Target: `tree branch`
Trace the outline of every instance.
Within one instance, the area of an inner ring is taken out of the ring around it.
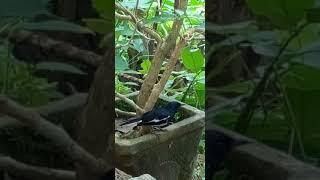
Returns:
[[[32,46],[37,47],[43,51],[39,52],[40,53],[46,53],[40,55],[45,57],[50,56],[48,57],[53,56],[57,59],[61,58],[71,60],[69,61],[81,62],[97,67],[101,61],[103,57],[94,53],[94,52],[89,51],[80,49],[68,43],[60,41],[54,40],[44,35],[40,35],[32,32],[21,30],[16,30],[9,34],[9,39],[11,43],[16,44],[21,43],[25,43],[27,47],[28,46]]]
[[[118,98],[125,102],[133,108],[140,114],[143,114],[145,111],[141,108],[132,100],[128,98],[124,95],[120,95],[122,94],[116,92],[115,94],[117,98]]]
[[[58,127],[50,122],[41,117],[39,113],[29,108],[26,108],[6,97],[2,95],[0,97],[0,113],[5,114],[14,118],[33,129],[40,134],[49,139],[54,143],[72,159],[77,162],[80,162],[84,164],[91,170],[98,173],[105,172],[106,169],[110,169],[107,164],[100,160],[98,160],[86,151],[73,140],[62,128]]]
[[[177,38],[178,38],[181,27],[183,23],[183,19],[179,17],[173,22],[173,25],[170,33],[166,38],[164,42],[161,45],[160,44],[156,50],[155,55],[153,60],[149,71],[142,85],[140,92],[138,96],[138,101],[137,103],[139,106],[144,108],[150,95],[153,88],[156,82],[162,66],[164,60],[167,55],[170,54],[171,50],[175,48]],[[186,11],[188,0],[181,0],[179,1],[175,1],[175,10]]]
[[[120,5],[121,4],[116,3],[115,6],[117,9],[123,12],[128,15],[122,15],[116,12],[115,15],[116,18],[119,19],[124,20],[128,20],[135,24],[135,26],[136,26],[142,30],[152,38],[156,40],[158,44],[160,44],[164,41],[163,40],[159,34],[150,28],[149,28],[142,23],[134,14],[127,9]]]
[[[167,64],[164,72],[161,77],[160,81],[155,85],[148,99],[144,108],[145,111],[149,111],[152,110],[165,86],[168,80],[178,61],[181,54],[181,50],[186,44],[186,39],[181,39],[175,48],[168,63]]]
[[[9,172],[11,174],[30,179],[35,180],[44,180],[42,179],[51,180],[75,180],[75,173],[72,171],[63,170],[59,170],[47,168],[28,165],[18,161],[10,157],[6,156],[1,156],[0,154],[0,168],[1,170]]]
[[[133,117],[137,115],[136,114],[135,112],[129,112],[121,110],[117,108],[115,108],[116,115],[117,114],[125,116],[129,116]]]

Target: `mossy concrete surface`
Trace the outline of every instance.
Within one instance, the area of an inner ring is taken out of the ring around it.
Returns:
[[[133,139],[124,139],[116,137],[115,141],[116,163],[117,167],[132,175],[149,174],[160,180],[190,180],[196,163],[197,153],[198,146],[205,123],[204,121],[205,113],[191,106],[184,104],[180,109],[183,114],[187,114],[190,116],[165,128],[164,131],[156,135],[154,134],[149,134]],[[159,97],[165,101],[171,101],[163,96]]]
[[[230,170],[234,180],[246,179],[259,180],[320,180],[320,169],[311,165],[298,160],[291,156],[285,153],[246,137],[239,134],[231,131],[212,124],[206,123],[206,131],[216,131],[224,134],[230,137],[236,141],[244,141],[248,142],[237,146],[229,153],[227,167]]]

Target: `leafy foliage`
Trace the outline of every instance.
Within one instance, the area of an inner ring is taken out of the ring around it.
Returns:
[[[31,106],[37,106],[47,104],[51,98],[55,98],[57,94],[58,95],[53,86],[49,84],[46,79],[39,78],[34,76],[32,72],[33,72],[33,68],[29,66],[14,59],[11,55],[7,56],[8,53],[4,54],[5,53],[0,53],[0,70],[1,74],[0,79],[0,85],[1,93],[7,95],[13,99],[23,104]],[[6,51],[4,47],[0,45],[2,52]]]
[[[203,41],[196,40],[183,50],[181,58],[183,67],[172,73],[172,75],[167,83],[164,94],[182,100],[185,93],[187,96],[184,101],[192,105],[203,109],[205,100],[204,97],[204,53],[202,47],[204,46]],[[180,14],[177,12],[173,12],[174,8],[173,9],[174,0],[164,0],[160,11],[158,11],[158,5],[156,1],[140,1],[137,10],[136,7],[136,1],[130,0],[122,0],[121,5],[134,12],[136,11],[141,20],[144,24],[150,28],[156,24],[158,28],[154,29],[162,36],[166,36],[171,29],[173,20],[174,20],[180,16],[185,16],[183,28],[183,32],[190,28],[195,28],[204,27],[204,0],[193,0],[189,1],[188,7],[186,15]],[[128,69],[136,71],[134,74],[139,74],[143,75],[147,74],[151,66],[152,56],[150,49],[147,45],[151,41],[146,40],[143,34],[130,23],[126,21],[117,20],[115,29],[116,37],[115,36],[117,49],[116,50],[116,69],[117,73],[128,73]],[[178,82],[183,83],[182,87],[176,83]]]
[[[261,79],[268,77],[265,88],[258,92],[259,103],[257,103],[252,107],[254,114],[250,123],[248,130],[248,134],[262,141],[286,151],[287,151],[308,162],[316,162],[320,157],[318,151],[320,147],[314,142],[319,141],[319,132],[314,129],[319,128],[319,124],[314,117],[317,117],[316,107],[318,107],[319,87],[317,81],[320,72],[318,59],[319,57],[319,16],[317,11],[318,7],[315,0],[301,1],[274,0],[268,1],[247,0],[247,5],[254,14],[259,17],[266,17],[271,23],[271,25],[265,26],[258,22],[261,18],[256,18],[256,21],[239,22],[230,25],[222,26],[211,24],[208,25],[208,31],[223,35],[225,39],[219,42],[212,44],[211,54],[216,53],[223,48],[233,49],[235,51],[243,51],[243,48],[251,48],[255,54],[258,54],[263,63],[257,66],[256,76],[231,84],[225,84],[223,88],[213,87],[209,87],[211,95],[214,93],[220,94],[227,89],[233,89],[233,92],[237,92],[237,98],[243,96],[252,96],[251,93],[256,90],[257,82],[261,84]],[[229,109],[223,110],[216,116],[215,120],[220,124],[227,127],[232,127],[238,120],[239,113],[234,106]],[[267,69],[271,67],[271,72]],[[250,64],[250,60],[246,63]]]

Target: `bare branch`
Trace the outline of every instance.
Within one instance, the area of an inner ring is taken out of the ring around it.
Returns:
[[[127,15],[122,15],[118,13],[115,13],[115,17],[122,20],[128,20],[132,22],[136,26],[142,30],[151,37],[155,39],[159,45],[160,44],[164,41],[163,40],[159,34],[150,28],[149,28],[142,23],[132,12],[120,5],[121,4],[116,3],[116,5],[115,5],[117,9],[125,13]]]
[[[115,111],[117,114],[125,116],[129,116],[133,117],[137,115],[136,114],[135,112],[129,112],[121,110],[117,108],[116,107]]]
[[[84,164],[93,172],[100,173],[105,172],[106,169],[110,169],[107,164],[102,161],[97,159],[86,151],[73,140],[62,128],[58,127],[50,122],[41,117],[39,113],[29,108],[24,107],[17,103],[4,96],[0,96],[0,113],[5,114],[14,118],[33,129],[40,134],[49,139],[54,143],[60,147],[62,151],[63,151],[72,159],[77,162]]]
[[[61,58],[71,60],[71,61],[82,62],[89,65],[98,66],[101,61],[102,57],[102,56],[98,55],[93,52],[85,50],[80,49],[68,43],[60,41],[54,40],[44,35],[40,35],[32,32],[21,30],[16,30],[9,34],[9,39],[11,43],[24,43],[27,45],[38,47],[48,54],[45,54],[45,56],[51,55],[58,56],[57,58]]]
[[[142,84],[143,82],[143,80],[127,74],[122,73],[124,74],[118,74],[118,75],[130,80],[133,81],[137,82]]]
[[[142,108],[141,108],[132,100],[128,98],[124,95],[122,95],[116,92],[115,94],[117,98],[118,98],[125,102],[132,107],[139,113],[141,114],[145,112]]]
[[[149,111],[152,110],[165,86],[168,80],[178,61],[181,54],[181,49],[185,46],[186,42],[186,39],[181,39],[175,48],[168,63],[167,62],[166,68],[160,80],[154,87],[148,99],[144,108],[145,111]]]
[[[6,171],[12,174],[26,178],[36,180],[44,180],[42,179],[51,180],[74,180],[76,179],[76,175],[73,171],[61,170],[33,166],[25,164],[21,162],[17,161],[10,157],[6,156],[1,156],[0,154],[0,170]]]
[[[162,66],[164,60],[166,56],[170,54],[172,49],[174,49],[180,31],[183,23],[183,19],[181,18],[177,18],[173,23],[173,25],[169,35],[168,36],[162,44],[158,46],[156,50],[155,55],[153,60],[149,71],[142,85],[140,92],[138,96],[138,101],[137,103],[139,106],[144,108],[154,86],[156,82]],[[175,1],[175,10],[178,10],[185,11],[187,7],[188,1],[189,0],[178,0],[180,1]]]

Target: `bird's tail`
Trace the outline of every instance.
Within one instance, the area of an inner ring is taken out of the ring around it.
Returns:
[[[133,123],[139,122],[141,119],[141,117],[137,117],[139,118],[133,118],[129,119],[125,122],[119,125],[121,126]]]

